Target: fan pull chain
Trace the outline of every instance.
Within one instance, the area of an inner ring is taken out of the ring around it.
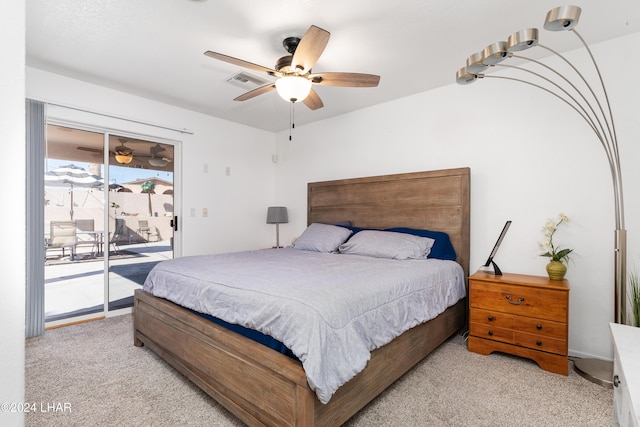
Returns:
[[[295,127],[294,118],[294,106],[295,102],[291,102],[290,105],[290,132],[289,139],[291,142],[292,138],[292,129],[296,128]]]

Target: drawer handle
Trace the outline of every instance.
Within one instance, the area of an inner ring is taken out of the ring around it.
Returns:
[[[537,340],[536,343],[537,346],[541,346],[542,345],[542,341],[541,340]]]
[[[524,303],[524,298],[520,297],[517,302],[512,300],[511,296],[510,295],[506,295],[506,298],[509,303],[515,305],[520,305],[523,301]]]
[[[488,333],[489,336],[492,336],[493,335],[493,331],[491,330],[489,330]]]
[[[493,316],[488,316],[488,321],[494,321],[495,319],[495,317]]]
[[[542,325],[538,324],[536,327],[537,330],[541,330],[542,329]]]
[[[620,380],[618,375],[614,375],[613,380],[613,384],[616,388],[617,387],[620,385]]]

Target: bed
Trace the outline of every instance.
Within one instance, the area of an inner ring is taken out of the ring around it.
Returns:
[[[322,403],[310,385],[302,363],[208,320],[188,309],[139,289],[135,294],[134,313],[134,345],[148,347],[248,425],[295,426],[334,426],[342,424],[449,337],[466,326],[466,299],[462,299],[431,320],[413,327],[383,346],[373,351],[365,368],[333,393],[327,403]],[[469,206],[470,174],[468,168],[453,169],[309,183],[307,223],[335,224],[348,220],[353,227],[380,229],[396,227],[436,230],[449,234],[465,279],[468,275],[469,245]]]

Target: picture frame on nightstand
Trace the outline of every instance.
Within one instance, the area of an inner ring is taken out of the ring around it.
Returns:
[[[486,262],[483,266],[483,268],[488,268],[490,265],[493,266],[493,275],[502,275],[502,272],[496,263],[495,263],[494,259],[503,240],[512,222],[511,220],[507,220]]]

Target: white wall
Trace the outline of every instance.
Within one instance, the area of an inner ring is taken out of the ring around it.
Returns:
[[[0,211],[0,222],[3,226],[3,240],[5,244],[0,245],[0,264],[2,268],[2,277],[0,287],[0,323],[2,330],[0,337],[0,403],[4,404],[0,412],[0,426],[24,426],[24,414],[19,412],[7,412],[4,406],[5,402],[17,404],[24,402],[25,340],[25,204],[18,202],[25,200],[25,178],[25,156],[24,146],[25,134],[24,68],[25,10],[24,2],[19,0],[8,0],[3,3],[0,19],[0,51],[4,52],[0,72],[0,142],[2,147],[11,151],[10,156],[0,156],[0,168],[11,183],[3,188],[3,205]],[[10,200],[18,203],[11,202],[11,209],[6,207]]]
[[[281,227],[282,240],[287,243],[302,232],[306,224],[306,183],[322,180],[469,166],[471,170],[471,271],[484,263],[505,221],[510,218],[513,223],[496,259],[503,271],[526,274],[545,275],[546,258],[539,257],[538,243],[542,240],[541,229],[547,219],[563,211],[573,221],[558,233],[556,241],[575,249],[574,261],[570,264],[567,278],[570,282],[570,353],[611,359],[612,351],[607,323],[614,320],[613,265],[614,207],[611,177],[605,155],[595,135],[580,116],[556,98],[528,86],[496,79],[485,79],[468,86],[452,85],[295,129],[292,142],[288,141],[288,131],[278,133],[278,202],[290,208],[290,223]],[[640,96],[640,89],[635,81],[640,59],[633,53],[640,42],[640,33],[591,47],[606,82],[615,116],[623,168],[628,238],[628,267],[640,266],[638,241],[640,172],[634,162],[640,159],[638,110],[636,104]],[[570,53],[569,57],[583,71],[591,66],[583,49]]]
[[[27,97],[56,104],[60,104],[189,131],[194,134],[178,132],[51,105],[47,111],[49,117],[85,124],[178,141],[181,147],[182,161],[176,174],[180,190],[182,210],[175,213],[181,217],[182,255],[211,253],[267,247],[276,243],[272,225],[266,225],[266,208],[275,202],[275,165],[272,161],[275,145],[274,134],[124,93],[33,68],[26,68]],[[203,218],[203,208],[208,209],[208,216]],[[230,174],[225,174],[228,166]]]

